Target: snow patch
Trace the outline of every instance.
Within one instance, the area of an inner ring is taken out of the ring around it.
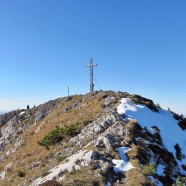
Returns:
[[[18,115],[23,115],[27,112],[23,111]]]
[[[122,160],[117,160],[113,159],[112,162],[115,166],[114,165],[114,170],[116,173],[121,172],[126,172],[132,169],[133,168],[135,167],[130,163],[126,154],[124,154],[131,150],[129,147],[121,147],[119,148],[119,152],[121,159]]]
[[[6,175],[6,171],[2,171],[0,174],[0,180],[4,180]]]
[[[149,179],[154,183],[155,183],[156,186],[163,186],[163,185],[159,180],[154,178],[153,176],[149,176]]]
[[[106,186],[111,186],[111,184],[108,180],[105,185]]]
[[[166,170],[163,170],[167,167],[161,164],[159,164],[157,168],[157,169],[156,173],[160,176],[165,176],[164,171]]]
[[[175,143],[179,144],[179,145],[182,150],[182,154],[186,157],[186,147],[185,149],[186,143],[186,131],[184,131],[178,126],[178,122],[179,121],[174,118],[172,113],[163,109],[159,108],[158,109],[159,112],[154,112],[150,110],[147,106],[139,104],[137,105],[132,103],[129,98],[124,98],[121,100],[121,104],[117,107],[117,111],[120,115],[124,114],[126,119],[130,120],[133,119],[137,121],[143,128],[146,127],[149,129],[153,126],[157,126],[160,131],[164,146],[168,149],[168,151],[173,153],[176,158],[176,151],[174,147]],[[186,165],[186,160],[185,158],[180,161],[177,160],[181,173],[182,171],[182,174],[186,174],[186,171],[181,167],[181,163]]]
[[[149,127],[150,128],[147,127],[148,132],[149,132],[153,135],[156,133],[153,129]]]
[[[4,171],[3,170],[0,174],[0,180],[4,180],[6,177],[7,170],[12,167],[12,162],[10,163],[9,164],[5,166]]]

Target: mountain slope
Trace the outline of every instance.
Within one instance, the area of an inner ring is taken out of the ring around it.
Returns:
[[[1,154],[0,161],[0,185],[7,185],[7,183],[12,183],[12,185],[20,185],[23,183],[26,185],[51,185],[56,181],[64,185],[171,185],[177,182],[184,184],[186,172],[186,162],[185,158],[186,152],[184,148],[186,141],[185,133],[184,129],[186,128],[185,121],[182,117],[170,111],[166,111],[158,107],[149,99],[144,98],[138,95],[131,95],[125,92],[101,91],[83,95],[72,96],[67,98],[60,98],[31,109],[14,111],[0,116],[0,150]]]

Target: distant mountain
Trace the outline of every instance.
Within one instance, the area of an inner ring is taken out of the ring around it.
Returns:
[[[40,186],[53,185],[104,185],[108,186],[125,185],[134,185],[138,186],[142,185],[159,186],[186,185],[186,151],[185,147],[186,137],[185,133],[186,125],[186,119],[170,110],[168,111],[161,108],[151,100],[138,95],[131,95],[125,92],[101,91],[97,91],[84,95],[78,95],[56,99],[30,109],[13,111],[0,116],[0,185],[9,185],[13,186],[22,185]]]

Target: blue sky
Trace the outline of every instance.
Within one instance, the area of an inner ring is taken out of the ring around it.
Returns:
[[[181,0],[177,1],[173,0],[141,0],[100,0],[34,0],[30,1],[26,0],[0,0],[0,7],[0,110],[9,110],[17,108],[25,108],[27,104],[34,105],[53,99],[67,95],[67,86],[70,85],[70,94],[79,93],[83,94],[89,91],[89,70],[85,67],[89,62],[90,58],[93,57],[95,63],[99,65],[95,69],[95,74],[101,89],[105,90],[126,91],[130,93],[136,93],[152,99],[157,103],[166,108],[169,107],[179,113],[186,114],[186,84],[185,80],[186,58],[186,0]],[[95,84],[95,90],[99,87]]]

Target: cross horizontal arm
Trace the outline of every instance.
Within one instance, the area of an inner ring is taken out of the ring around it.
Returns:
[[[94,64],[90,65],[86,65],[86,67],[91,67],[98,66],[98,64]]]

